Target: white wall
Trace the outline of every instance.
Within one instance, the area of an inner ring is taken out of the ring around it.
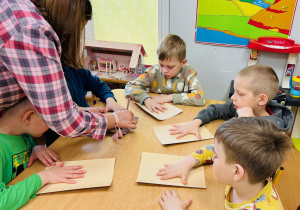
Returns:
[[[250,49],[246,48],[226,47],[200,44],[194,42],[197,0],[171,0],[169,7],[170,14],[169,19],[170,21],[169,32],[178,35],[185,40],[187,47],[187,55],[188,63],[198,70],[198,78],[203,88],[208,99],[223,100],[229,100],[228,95],[229,91],[230,81],[233,80],[237,72],[241,69],[247,66],[248,58],[249,60]],[[286,64],[287,54],[272,53],[260,51],[259,54],[258,63],[268,65],[274,68],[280,80],[282,80],[284,69]],[[292,31],[290,38],[295,40],[296,43],[300,43],[300,6],[298,4]],[[295,75],[300,75],[300,64],[296,65]]]

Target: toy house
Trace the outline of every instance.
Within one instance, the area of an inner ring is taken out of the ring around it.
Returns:
[[[85,63],[87,67],[91,70],[100,71],[96,75],[100,77],[104,81],[122,83],[126,83],[132,80],[137,76],[144,72],[145,66],[143,63],[143,58],[147,56],[146,52],[141,44],[125,43],[94,40],[85,40]]]

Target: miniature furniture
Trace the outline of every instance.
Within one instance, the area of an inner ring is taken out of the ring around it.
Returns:
[[[94,40],[86,40],[85,43],[86,56],[85,60],[86,64],[92,60],[96,60],[98,63],[98,69],[95,70],[101,70],[101,66],[105,72],[100,72],[97,75],[101,80],[106,82],[121,83],[125,84],[129,81],[133,80],[135,74],[139,74],[143,73],[144,69],[143,58],[147,56],[146,52],[142,45],[140,44],[113,42]]]
[[[117,70],[116,64],[117,65],[115,60],[103,59],[104,58],[99,58],[97,59],[98,67],[99,71],[101,71],[105,69],[106,75],[108,75],[108,71],[110,76],[111,74],[116,72]],[[103,65],[101,64],[105,64],[105,68],[101,66]]]

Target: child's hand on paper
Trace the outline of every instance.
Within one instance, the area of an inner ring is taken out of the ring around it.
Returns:
[[[238,115],[238,117],[253,117],[254,115],[252,108],[248,107],[244,107],[242,108],[238,108],[236,111]]]
[[[38,146],[33,147],[31,155],[27,166],[30,167],[36,159],[39,159],[44,165],[48,167],[50,166],[54,166],[56,165],[55,162],[59,162],[60,160],[58,155],[52,150],[51,149],[41,145],[36,145]]]
[[[148,99],[145,99],[144,103],[147,108],[152,112],[158,113],[158,111],[165,112],[166,109],[167,111],[167,107],[164,106],[160,104],[155,100],[151,98],[146,98]]]
[[[202,139],[201,138],[199,131],[199,128],[202,123],[203,122],[199,119],[196,119],[192,121],[183,125],[174,125],[172,126],[174,127],[169,129],[171,135],[173,135],[180,134],[175,138],[179,139],[184,136],[188,135],[189,134],[194,134],[198,139]]]
[[[83,168],[83,166],[82,165],[70,166],[63,167],[64,163],[58,163],[57,165],[51,168],[37,173],[40,177],[42,181],[42,186],[47,185],[45,184],[65,183],[72,184],[76,183],[76,181],[71,179],[83,178],[86,171],[84,170],[79,170]]]
[[[113,112],[125,110],[125,109],[118,104],[115,100],[114,98],[110,97],[106,99],[106,110],[109,111],[113,111]]]
[[[160,95],[152,97],[152,99],[156,101],[158,103],[162,105],[166,103],[174,101],[173,100],[173,94],[168,94],[170,95],[164,94],[160,94]]]
[[[192,200],[190,199],[183,201],[178,197],[177,193],[173,190],[170,193],[167,189],[158,200],[159,203],[163,209],[164,210],[183,210],[187,208],[192,202]]]
[[[181,178],[181,180],[182,184],[186,185],[187,183],[187,176],[189,172],[196,164],[196,163],[195,159],[191,156],[190,155],[186,157],[186,158],[179,162],[175,164],[164,164],[165,168],[162,168],[158,170],[160,171],[156,173],[157,176],[161,176],[160,179],[163,180],[169,179],[177,177]]]

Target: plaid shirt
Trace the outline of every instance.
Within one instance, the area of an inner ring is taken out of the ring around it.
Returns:
[[[45,20],[37,8],[32,4],[30,0],[0,0],[0,110],[13,105],[26,95],[32,103],[37,111],[51,129],[63,136],[75,137],[80,136],[90,136],[96,139],[104,139],[107,126],[106,118],[102,115],[81,111],[75,106],[69,93],[64,76],[60,60],[61,48],[60,42],[58,37],[50,25]]]

